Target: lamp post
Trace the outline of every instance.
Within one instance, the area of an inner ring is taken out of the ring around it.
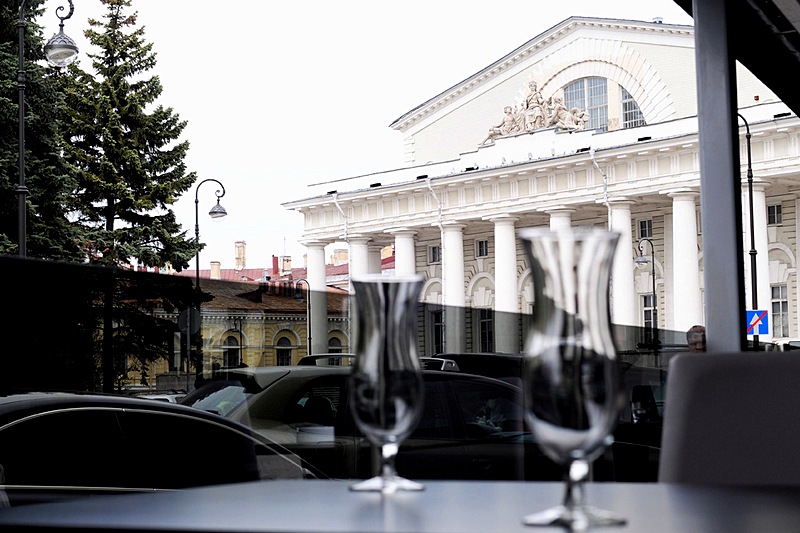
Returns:
[[[28,192],[25,171],[25,102],[24,97],[26,86],[26,75],[24,58],[25,52],[24,42],[25,32],[25,8],[28,0],[23,0],[20,5],[18,23],[18,44],[19,52],[17,81],[18,85],[19,133],[18,143],[19,147],[19,179],[16,191],[18,195],[18,255],[24,258],[27,254],[26,243],[27,196]],[[69,13],[63,17],[57,14],[65,7],[59,6],[56,10],[56,15],[60,20],[59,33],[52,37],[44,47],[46,58],[49,64],[58,67],[65,68],[77,58],[78,48],[73,40],[63,33],[64,20],[69,19],[74,11],[73,0],[68,0],[70,8]]]
[[[195,192],[195,213],[196,217],[195,230],[195,235],[197,243],[199,244],[199,199],[198,195],[200,186],[207,182],[216,182],[221,188],[221,190],[214,191],[217,198],[217,203],[213,206],[209,212],[209,216],[213,219],[221,218],[227,215],[227,211],[220,204],[220,198],[225,195],[225,189],[223,184],[219,181],[212,178],[201,181],[197,186]],[[200,275],[199,248],[196,254],[196,290],[199,296],[200,286]],[[197,304],[199,309],[199,298]]]
[[[306,294],[307,314],[307,333],[308,355],[312,355],[312,347],[311,340],[312,342],[311,329],[311,307],[310,292],[311,290],[310,285],[307,279],[303,278],[295,282],[295,298],[299,300],[303,298],[302,292],[300,290],[300,283],[302,282],[306,284],[306,288],[307,296]]]
[[[640,251],[640,256],[635,259],[636,264],[643,265],[649,262],[651,263],[652,293],[652,305],[653,311],[651,323],[653,348],[654,355],[657,355],[658,349],[658,327],[657,304],[654,249],[653,243],[649,238],[644,238],[639,241],[638,247]],[[644,243],[649,243],[650,249],[650,258],[644,257]]]
[[[757,253],[755,241],[754,211],[753,188],[753,177],[751,155],[751,134],[747,120],[740,114],[737,115],[744,123],[746,131],[747,173],[748,196],[749,202],[749,227],[751,243],[751,247],[749,252],[750,258],[751,290],[751,303],[753,312],[758,309],[757,288],[757,263],[756,259]],[[753,334],[753,348],[758,351],[759,338],[757,333]]]
[[[225,189],[221,182],[212,178],[201,181],[195,189],[195,235],[198,246],[200,241],[199,228],[199,199],[198,195],[200,186],[207,182],[215,182],[221,187],[221,191],[219,190],[215,191],[217,202],[209,212],[209,216],[213,219],[221,218],[227,215],[227,211],[220,204],[220,198],[225,195]],[[196,280],[195,288],[196,294],[196,308],[198,312],[198,317],[201,306],[200,297],[200,265],[199,254],[200,252],[199,247],[196,253]],[[187,355],[187,375],[188,371],[190,358],[190,352]],[[191,322],[189,331],[193,331]],[[191,347],[191,342],[186,344]],[[190,313],[190,317],[195,316]]]

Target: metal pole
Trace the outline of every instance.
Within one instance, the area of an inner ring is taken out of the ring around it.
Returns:
[[[26,77],[24,61],[24,46],[25,28],[24,11],[27,0],[23,0],[19,9],[18,27],[19,41],[19,59],[17,80],[18,84],[19,120],[19,181],[16,190],[18,197],[18,254],[21,258],[26,256],[26,237],[27,199],[28,190],[26,186],[25,165],[25,102],[24,97],[26,85]]]
[[[199,225],[199,190],[200,186],[207,182],[215,182],[223,189],[215,191],[217,199],[217,204],[219,204],[219,199],[225,195],[225,189],[221,182],[212,178],[201,181],[196,187],[195,192],[195,235],[198,248],[196,255],[196,269],[195,282],[196,308],[199,314],[201,312],[200,289],[200,264],[199,257],[200,251],[199,246],[200,242]],[[202,370],[201,362],[198,357],[196,368],[198,371]],[[190,352],[187,356],[187,369],[190,356]],[[200,330],[201,344],[202,347],[202,330]],[[202,325],[202,315],[200,315],[200,321]]]
[[[757,253],[755,241],[754,211],[753,188],[753,177],[751,155],[751,134],[747,120],[740,114],[738,114],[739,118],[743,121],[746,129],[747,177],[749,208],[749,226],[751,245],[749,253],[750,258],[751,276],[751,303],[753,312],[758,309],[757,288],[757,263],[756,259]],[[753,333],[753,348],[758,351],[759,343],[759,337],[757,333]]]
[[[644,241],[648,243],[650,247],[651,257],[652,298],[653,311],[652,324],[652,338],[654,355],[657,355],[658,351],[658,311],[656,287],[655,265],[654,244],[649,238],[642,238],[639,243],[640,254],[644,252],[643,245]]]
[[[312,320],[311,313],[311,290],[310,285],[307,279],[300,279],[295,282],[295,286],[299,291],[299,284],[303,281],[306,285],[306,294],[307,316],[307,345],[308,343],[307,354],[312,356],[312,344],[311,321]]]

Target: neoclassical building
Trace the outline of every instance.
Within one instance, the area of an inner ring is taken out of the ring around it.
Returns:
[[[406,167],[345,179],[333,175],[329,183],[310,187],[307,196],[283,205],[302,214],[310,285],[325,286],[325,246],[344,242],[349,248],[349,275],[378,271],[377,253],[384,246],[394,246],[396,274],[422,273],[425,277],[424,353],[470,351],[518,352],[522,346],[526,317],[532,308],[531,273],[516,235],[524,227],[602,226],[622,233],[612,272],[612,321],[630,329],[617,338],[623,350],[648,342],[647,332],[657,331],[663,345],[685,342],[684,331],[706,321],[703,293],[703,249],[716,243],[704,243],[699,214],[700,173],[693,27],[650,22],[572,17],[553,27],[483,69],[397,118],[390,126],[404,136]],[[798,117],[742,66],[737,66],[737,79],[744,218],[744,265],[747,281],[747,309],[768,310],[769,332],[758,334],[761,342],[800,335],[796,274],[800,141]],[[311,337],[325,339],[322,330]]]

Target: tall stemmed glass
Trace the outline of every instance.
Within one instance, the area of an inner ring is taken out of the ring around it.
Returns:
[[[395,276],[370,275],[351,278],[355,296],[355,360],[350,378],[350,404],[357,426],[380,452],[380,470],[375,477],[350,485],[352,491],[378,491],[390,493],[400,490],[423,490],[425,485],[401,477],[396,473],[394,461],[400,444],[416,427],[421,416],[424,390],[422,373],[417,353],[417,305],[423,282],[422,276]]]
[[[532,270],[534,294],[533,323],[527,339],[524,380],[525,414],[538,444],[548,457],[565,466],[566,492],[562,505],[523,517],[526,525],[560,525],[579,532],[593,526],[623,525],[625,519],[613,513],[589,506],[584,502],[583,485],[590,471],[590,465],[613,440],[612,433],[624,398],[611,328],[608,294],[611,264],[620,234],[603,229],[589,228],[537,229],[520,229],[519,236]]]

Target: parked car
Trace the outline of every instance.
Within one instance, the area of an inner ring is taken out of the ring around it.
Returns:
[[[351,353],[325,353],[321,354],[314,354],[301,357],[297,364],[300,366],[352,366],[355,355]]]
[[[561,467],[544,457],[522,418],[522,389],[503,381],[461,372],[425,370],[424,409],[421,422],[411,436],[402,443],[396,462],[399,475],[419,479],[559,480],[564,475]],[[348,404],[348,367],[281,366],[237,369],[225,373],[207,374],[207,381],[183,400],[184,404],[233,418],[288,448],[328,476],[335,478],[367,478],[375,471],[371,447],[355,425]],[[619,479],[615,474],[615,462],[625,460],[625,455],[616,456],[609,453],[595,463],[595,479]]]
[[[185,397],[186,393],[146,393],[137,395],[137,397],[142,398],[176,404]]]
[[[614,454],[614,476],[616,480],[635,481],[657,481],[658,461],[660,451],[664,397],[667,375],[666,369],[620,363],[621,382],[625,390],[626,399],[622,406],[614,433],[615,444],[611,447]],[[449,353],[435,354],[433,358],[455,362],[462,371],[492,377],[522,386],[524,366],[524,354],[487,353]]]
[[[330,477],[339,478],[364,478],[373,475],[373,459],[370,445],[357,429],[348,406],[348,381],[350,366],[291,366],[232,369],[224,374],[207,374],[209,381],[183,399],[183,404],[221,414],[251,427],[270,439],[285,446]],[[521,446],[519,438],[525,431],[522,415],[520,390],[498,380],[452,372],[425,371],[424,413],[416,430],[402,445],[395,464],[401,476],[423,479],[560,479],[560,470],[543,457],[535,445]],[[490,405],[495,405],[494,413],[487,410]]]
[[[63,393],[27,393],[0,396],[0,501],[7,501],[12,505],[67,499],[94,494],[115,494],[133,492],[150,492],[264,479],[294,479],[325,477],[307,466],[292,452],[231,419],[176,404],[124,396]]]
[[[421,366],[425,370],[432,370],[455,371],[461,371],[458,365],[455,361],[448,359],[429,357],[421,357],[419,358]]]

